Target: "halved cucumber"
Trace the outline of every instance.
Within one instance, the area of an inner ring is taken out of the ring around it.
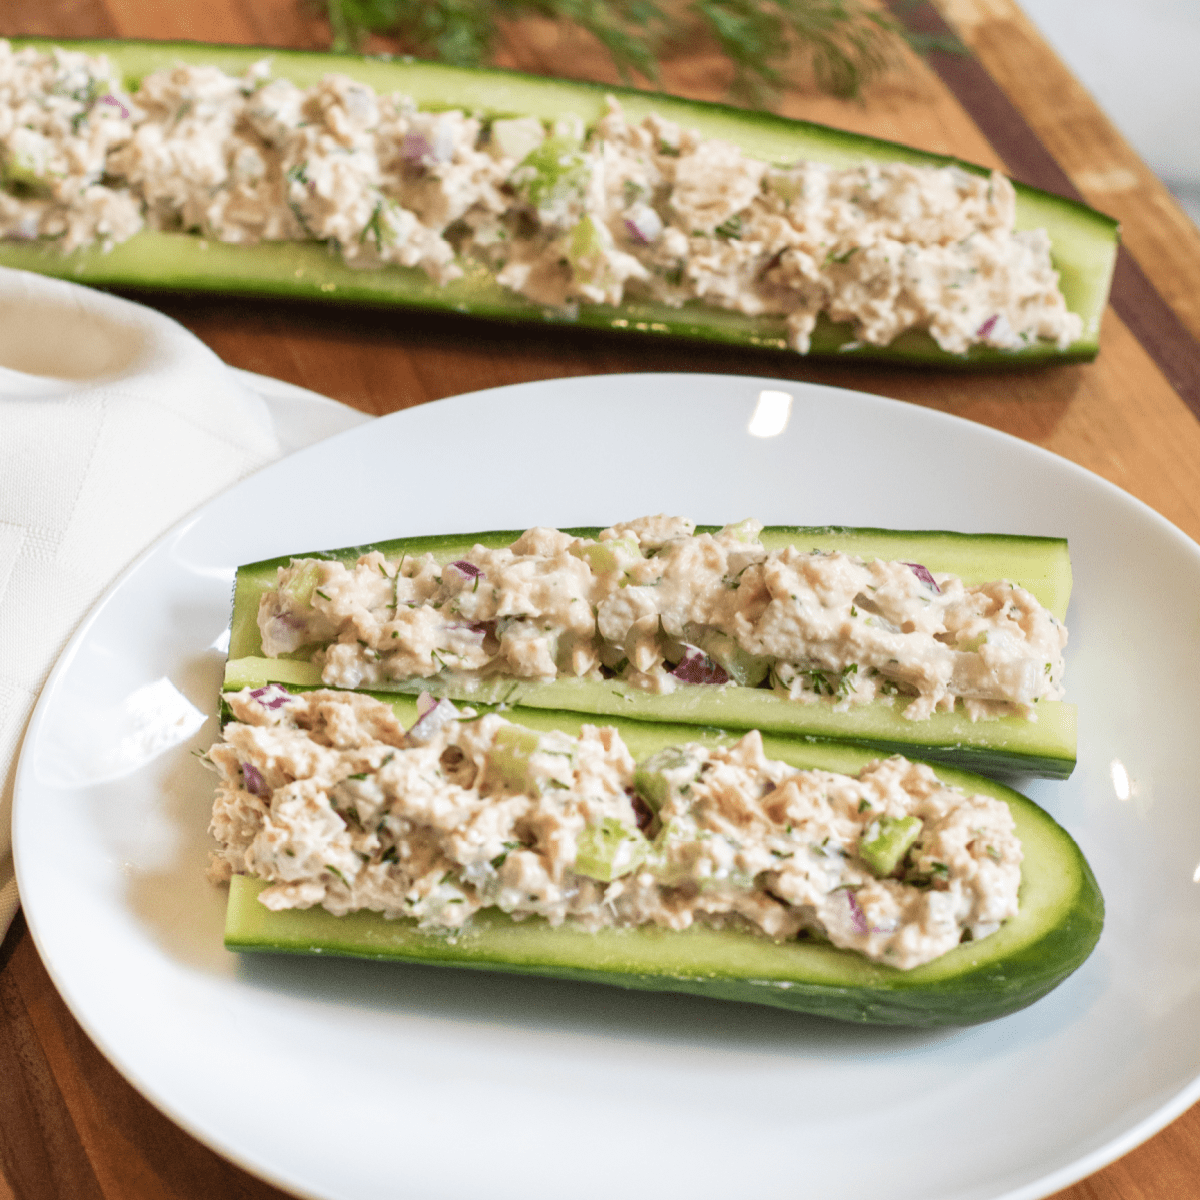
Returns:
[[[525,322],[569,321],[580,326],[786,350],[785,325],[781,318],[747,316],[694,303],[678,309],[659,303],[584,306],[572,317],[550,311],[500,287],[490,273],[478,267],[451,284],[438,284],[417,269],[355,270],[320,243],[278,243],[238,246],[187,234],[146,231],[106,251],[90,247],[65,256],[53,244],[0,242],[0,264],[101,285],[316,299],[320,301],[420,308]],[[57,44],[89,54],[107,54],[132,89],[143,76],[178,62],[215,65],[235,75],[269,55],[275,74],[307,87],[331,71],[348,75],[382,92],[403,92],[428,109],[462,108],[486,116],[532,115],[548,119],[576,113],[590,124],[603,113],[606,95],[617,95],[633,120],[655,111],[703,134],[737,143],[747,154],[782,166],[801,158],[843,166],[865,161],[944,165],[952,162],[981,174],[985,169],[894,143],[787,118],[657,94],[495,70],[475,70],[422,62],[178,42],[62,41],[18,37],[11,44],[46,50]],[[822,320],[813,335],[811,355],[973,367],[1087,360],[1095,356],[1118,246],[1118,223],[1078,202],[1017,184],[1017,228],[1045,228],[1052,242],[1052,258],[1068,307],[1083,318],[1083,336],[1064,351],[1045,341],[1014,351],[975,347],[963,355],[947,354],[926,333],[907,332],[884,348],[858,343],[850,327]]]
[[[1070,836],[1033,802],[999,783],[940,766],[936,771],[947,783],[1001,799],[1011,807],[1024,852],[1019,915],[990,937],[961,945],[929,964],[907,971],[877,964],[859,955],[814,942],[776,942],[755,933],[697,927],[681,933],[650,927],[585,932],[532,919],[517,923],[494,909],[476,915],[468,931],[451,938],[418,932],[414,923],[362,912],[338,918],[322,909],[272,912],[256,901],[263,884],[246,876],[232,879],[224,942],[232,950],[349,956],[505,971],[760,1003],[852,1021],[915,1026],[962,1025],[993,1019],[1025,1007],[1049,992],[1084,962],[1102,932],[1104,901],[1088,864]],[[766,755],[798,766],[855,773],[873,757],[861,749],[766,737]],[[667,746],[730,736],[693,727],[620,721],[615,723],[635,758],[640,760]],[[574,714],[522,712],[514,715],[524,726],[577,733],[584,719]],[[415,702],[407,697],[378,697],[389,701],[406,725],[416,718]]]
[[[791,737],[831,739],[935,759],[985,771],[1026,772],[1059,779],[1069,776],[1077,759],[1075,706],[1060,702],[1039,703],[1036,721],[1015,717],[973,722],[962,711],[936,713],[925,721],[911,721],[902,716],[903,706],[874,701],[838,713],[830,704],[793,702],[762,688],[693,686],[654,696],[621,681],[561,678],[548,683],[499,680],[468,690],[454,680],[437,677],[375,685],[383,690],[412,693],[426,691],[476,703],[501,703],[520,709],[566,710],[606,719],[613,717],[763,731]],[[969,584],[1005,579],[1029,589],[1058,619],[1064,619],[1071,591],[1071,572],[1066,540],[1056,538],[869,529],[770,527],[761,536],[768,550],[794,543],[802,549],[840,550],[867,558],[921,562],[931,570],[956,574]],[[240,567],[236,583],[226,687],[258,686],[271,681],[302,686],[320,686],[320,670],[308,661],[263,658],[257,618],[260,596],[275,586],[277,569],[291,561],[286,556]],[[350,562],[373,548],[390,557],[430,553],[443,564],[465,556],[475,544],[504,547],[520,535],[512,530],[415,538],[294,557],[328,557]],[[567,530],[575,536],[595,538],[598,528]]]

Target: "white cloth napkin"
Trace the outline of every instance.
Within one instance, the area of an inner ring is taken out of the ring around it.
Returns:
[[[13,785],[20,743],[43,683],[74,629],[115,576],[163,531],[213,495],[282,454],[268,404],[246,381],[176,322],[147,308],[79,286],[15,270],[0,269],[0,830],[0,940],[5,934],[18,904],[11,840]]]

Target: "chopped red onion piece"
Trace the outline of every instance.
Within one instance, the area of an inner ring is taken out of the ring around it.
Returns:
[[[438,120],[433,127],[431,135],[417,131],[410,131],[405,137],[401,145],[401,156],[406,162],[417,163],[429,159],[439,163],[449,162],[454,156],[454,134],[448,123],[443,120]]]
[[[625,792],[629,799],[634,812],[638,829],[644,834],[648,836],[653,823],[655,814],[645,800],[633,788],[626,788]]]
[[[246,788],[252,794],[261,798],[266,797],[270,792],[261,773],[253,764],[248,762],[241,764],[241,769]]]
[[[422,133],[411,132],[405,135],[401,148],[401,157],[408,162],[416,162],[432,153],[432,148],[428,140]]]
[[[121,117],[126,118],[130,117],[130,112],[121,100],[117,97],[111,94],[106,94],[100,98],[100,102],[108,105],[117,107],[120,111]]]
[[[683,658],[669,673],[684,683],[718,685],[728,683],[730,677],[726,671],[697,647],[685,643],[685,653]]]
[[[977,337],[982,339],[987,337],[992,331],[999,319],[999,314],[994,314],[983,322],[977,331]]]
[[[423,717],[437,705],[437,700],[429,691],[423,691],[418,695],[417,704],[418,717]]]
[[[250,695],[264,708],[273,711],[291,702],[292,698],[286,690],[276,684],[271,684],[251,691]]]
[[[657,212],[647,204],[641,203],[628,209],[623,221],[626,230],[632,240],[641,245],[649,245],[656,241],[662,232],[663,224]]]
[[[482,649],[488,632],[485,626],[466,623],[456,623],[448,626],[449,630],[453,631],[455,635],[449,647],[452,653],[461,656],[464,651],[470,648]]]
[[[457,560],[448,565],[469,578],[483,578],[484,574],[483,570],[474,564],[466,560]]]
[[[300,648],[307,639],[305,631],[306,627],[304,620],[298,615],[289,611],[272,613],[262,625],[262,639],[265,653],[270,657],[292,652]]]
[[[904,562],[903,565],[908,566],[920,581],[933,589],[936,593],[940,594],[940,588],[932,575],[926,567],[918,563]]]
[[[849,908],[852,922],[855,932],[862,934],[869,933],[869,927],[865,916],[858,902],[854,891],[847,887],[845,894]]]
[[[408,742],[419,745],[432,741],[446,724],[456,719],[459,715],[458,710],[449,700],[442,699],[426,711],[408,731]]]

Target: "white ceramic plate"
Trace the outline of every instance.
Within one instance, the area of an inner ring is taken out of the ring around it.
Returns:
[[[116,585],[74,640],[42,694],[19,769],[15,825],[20,887],[31,929],[58,988],[99,1047],[146,1096],[202,1140],[281,1186],[318,1197],[524,1200],[770,1197],[924,1200],[1043,1196],[1094,1170],[1154,1131],[1199,1096],[1200,903],[1193,880],[1200,852],[1193,760],[1200,664],[1200,550],[1144,506],[1075,466],[992,430],[920,408],[831,388],[750,378],[671,375],[585,378],[505,388],[423,406],[357,428],[286,459],[221,496],[154,548]],[[1092,959],[1066,984],[1029,1010],[982,1027],[930,1033],[854,1027],[770,1009],[475,972],[331,960],[233,956],[221,947],[223,894],[204,880],[210,777],[188,752],[212,742],[212,714],[219,686],[233,564],[277,554],[411,534],[548,524],[592,524],[665,510],[716,523],[753,515],[772,523],[833,523],[1069,535],[1076,570],[1067,686],[1081,710],[1080,765],[1069,784],[1033,783],[1026,789],[1076,834],[1108,898],[1108,926]],[[787,428],[772,438],[747,433],[762,389],[793,396]]]

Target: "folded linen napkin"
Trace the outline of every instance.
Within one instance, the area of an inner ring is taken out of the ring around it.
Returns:
[[[11,846],[11,811],[17,758],[25,728],[48,673],[79,622],[118,573],[162,532],[210,497],[282,454],[268,403],[249,385],[253,378],[234,371],[178,323],[145,307],[73,284],[0,267],[0,929],[2,940],[18,905]],[[359,415],[338,406],[349,418],[308,422],[311,440],[357,421]],[[298,448],[294,431],[282,448]]]

